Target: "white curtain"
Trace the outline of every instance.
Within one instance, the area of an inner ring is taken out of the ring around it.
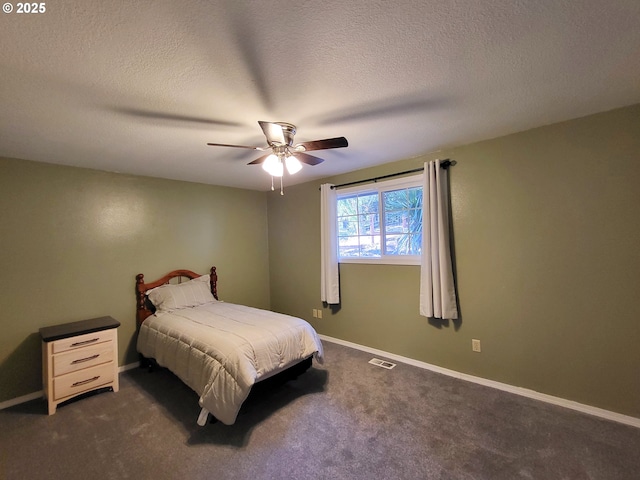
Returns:
[[[420,314],[427,317],[446,319],[457,319],[458,315],[453,277],[452,263],[450,247],[449,231],[447,170],[440,168],[440,159],[425,163],[423,178],[423,221],[421,267],[420,304]]]
[[[337,243],[337,194],[330,184],[323,184],[321,187],[321,301],[331,304],[340,304],[339,289],[339,277]]]

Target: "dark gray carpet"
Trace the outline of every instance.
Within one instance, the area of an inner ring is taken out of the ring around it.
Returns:
[[[390,371],[366,363],[372,355],[325,341],[326,365],[313,367],[296,380],[252,392],[235,425],[210,424],[203,428],[195,425],[199,409],[196,395],[166,370],[148,371],[137,369],[121,374],[121,392],[105,392],[62,406],[54,416],[47,416],[45,403],[41,399],[0,411],[0,478],[5,479],[279,479],[616,479],[627,480],[640,478],[640,430],[402,364]]]

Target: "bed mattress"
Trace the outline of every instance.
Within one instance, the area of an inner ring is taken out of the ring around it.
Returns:
[[[138,351],[146,357],[155,359],[158,364],[169,369],[200,396],[199,403],[219,420],[228,425],[233,425],[242,404],[247,397],[254,383],[277,373],[313,355],[320,364],[323,360],[322,345],[313,327],[303,319],[256,308],[223,302],[213,302],[201,306],[160,313],[148,317],[141,325],[137,345]]]

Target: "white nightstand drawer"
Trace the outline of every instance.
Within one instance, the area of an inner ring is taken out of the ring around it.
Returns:
[[[110,383],[114,381],[115,371],[113,361],[105,364],[70,373],[53,379],[54,389],[54,399],[58,400],[62,398],[98,388],[101,385]]]
[[[115,335],[116,329],[110,329],[71,337],[53,341],[53,354],[65,351],[89,346],[113,340]]]
[[[113,342],[109,341],[80,349],[75,349],[65,353],[54,355],[53,360],[53,376],[55,377],[72,372],[109,362],[114,361],[114,349]]]

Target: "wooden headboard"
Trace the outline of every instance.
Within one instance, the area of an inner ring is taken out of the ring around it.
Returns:
[[[168,273],[159,279],[145,284],[143,273],[136,276],[136,302],[137,308],[136,317],[138,326],[149,316],[155,312],[155,308],[149,300],[147,296],[148,291],[159,286],[170,283],[180,283],[183,278],[194,279],[202,275],[189,270],[175,270]],[[216,266],[210,268],[210,284],[211,292],[216,300],[218,300],[217,289],[217,279]]]

